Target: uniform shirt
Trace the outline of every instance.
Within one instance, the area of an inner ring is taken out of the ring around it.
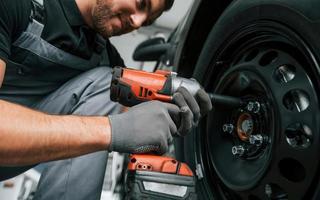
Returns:
[[[45,9],[44,24],[45,26],[41,37],[53,45],[67,52],[85,59],[89,59],[94,51],[97,49],[95,42],[96,33],[87,26],[86,25],[76,4],[75,0],[44,0]],[[0,58],[6,61],[10,59],[11,45],[27,27],[29,23],[29,19],[31,11],[31,0],[0,0]],[[109,52],[109,57],[111,65],[119,65],[124,66],[123,61],[113,45],[107,39],[107,48]]]

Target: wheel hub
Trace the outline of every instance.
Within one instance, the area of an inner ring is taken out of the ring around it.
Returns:
[[[240,64],[227,71],[221,79],[221,83],[217,87],[217,93],[222,93],[226,95],[237,94],[242,99],[244,103],[242,107],[234,109],[217,108],[215,112],[219,113],[219,118],[224,122],[222,128],[224,134],[220,141],[216,138],[212,138],[210,146],[213,147],[211,153],[215,167],[224,183],[234,190],[242,191],[253,187],[262,176],[267,168],[271,155],[272,140],[273,136],[270,127],[274,127],[274,122],[269,120],[273,111],[268,105],[267,97],[270,90],[259,72],[251,70],[255,68],[251,65],[244,65]],[[238,82],[245,84],[248,77],[255,83],[249,86],[239,94],[238,87]],[[240,170],[242,175],[239,179]],[[239,78],[244,80],[239,81]],[[220,153],[222,150],[224,153]]]
[[[240,140],[244,141],[248,141],[254,129],[254,122],[252,116],[248,113],[244,113],[240,115],[237,122],[237,134]]]

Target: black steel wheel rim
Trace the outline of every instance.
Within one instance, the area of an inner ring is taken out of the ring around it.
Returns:
[[[196,135],[197,151],[197,159],[201,164],[207,177],[208,184],[214,186],[210,190],[218,191],[219,195],[224,198],[241,199],[281,199],[285,198],[296,199],[311,197],[316,186],[318,174],[319,130],[318,120],[319,114],[318,93],[316,92],[319,88],[319,68],[312,52],[302,38],[293,31],[283,25],[269,21],[260,21],[243,28],[235,33],[224,43],[219,55],[214,55],[208,73],[206,87],[208,91],[242,98],[246,102],[259,102],[261,106],[258,114],[246,110],[246,106],[235,110],[221,107],[217,108],[207,117],[207,121],[198,130],[201,134]],[[248,145],[248,141],[238,140],[237,123],[242,116],[252,119],[254,126],[258,126],[251,135],[261,135],[265,138],[263,148],[249,156],[236,156],[231,153],[232,146]],[[236,127],[232,134],[223,131],[223,125],[231,123]]]

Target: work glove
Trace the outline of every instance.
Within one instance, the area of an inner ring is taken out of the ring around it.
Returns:
[[[180,136],[184,136],[191,132],[193,128],[197,126],[201,117],[202,116],[206,115],[212,108],[211,100],[208,94],[201,88],[198,90],[194,96],[184,87],[182,86],[177,89],[177,90],[173,95],[173,101],[180,109],[180,124],[177,126],[179,127],[177,132],[176,133]]]
[[[111,127],[111,144],[109,150],[125,153],[154,153],[163,154],[167,152],[169,147],[173,142],[172,135],[176,135],[177,129],[175,122],[180,120],[179,116],[180,109],[174,104],[164,103],[157,101],[149,101],[132,107],[126,112],[119,114],[109,116]]]

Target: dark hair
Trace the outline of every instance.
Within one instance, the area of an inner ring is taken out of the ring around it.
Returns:
[[[174,1],[175,0],[165,0],[165,6],[164,11],[166,11],[170,10],[173,5]]]

